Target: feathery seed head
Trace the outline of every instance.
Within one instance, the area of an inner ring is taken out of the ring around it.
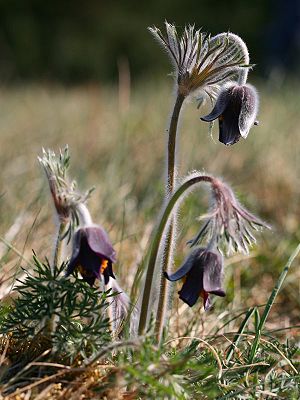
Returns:
[[[245,254],[249,254],[249,247],[256,242],[254,232],[263,228],[270,228],[268,225],[252,214],[240,204],[230,187],[219,179],[213,178],[211,182],[211,208],[209,213],[203,217],[204,223],[196,237],[189,242],[191,246],[195,246],[207,239],[209,248],[219,247],[224,242],[227,254],[237,252],[241,252]]]
[[[69,181],[67,177],[67,171],[69,167],[70,159],[68,147],[67,145],[64,150],[59,152],[58,157],[54,151],[42,149],[42,157],[38,157],[39,162],[43,167],[47,177],[50,189],[57,215],[60,221],[69,224],[66,234],[70,240],[73,231],[79,223],[81,209],[89,198],[94,188],[91,189],[84,193],[80,193],[77,189],[77,185],[76,181]]]
[[[195,27],[190,25],[184,29],[183,35],[179,38],[175,26],[165,21],[166,34],[165,35],[156,27],[150,27],[149,30],[158,41],[166,50],[170,58],[175,69],[176,80],[178,87],[178,92],[184,96],[201,90],[213,98],[220,89],[223,84],[238,77],[242,84],[246,82],[249,65],[249,57],[247,47],[240,37],[231,33],[222,33],[212,37],[210,35],[195,29]]]

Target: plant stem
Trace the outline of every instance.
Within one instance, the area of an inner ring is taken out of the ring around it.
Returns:
[[[154,272],[160,245],[166,226],[175,207],[177,207],[184,195],[186,191],[190,189],[194,185],[203,182],[212,182],[213,177],[201,174],[193,175],[187,178],[183,183],[172,195],[168,201],[161,217],[158,225],[153,235],[153,239],[151,242],[151,247],[148,261],[145,285],[143,294],[139,326],[139,333],[140,335],[144,333],[147,321],[150,299],[153,277]]]
[[[175,216],[173,216],[167,231],[163,249],[161,266],[159,288],[160,286],[159,299],[155,327],[158,342],[161,338],[165,322],[165,317],[169,301],[171,284],[164,277],[164,271],[168,271],[172,269],[174,241],[176,234],[176,223]],[[173,192],[176,182],[176,143],[179,117],[185,97],[183,94],[178,93],[174,106],[173,112],[171,117],[169,130],[167,152],[167,173],[166,196],[167,200]]]
[[[173,112],[171,118],[168,133],[167,162],[167,189],[166,187],[167,197],[169,197],[172,193],[175,185],[176,177],[176,145],[177,131],[180,112],[185,98],[183,94],[178,93],[174,106]]]
[[[63,221],[60,221],[60,224],[58,230],[56,242],[55,246],[55,250],[53,260],[52,267],[52,271],[54,274],[55,267],[59,266],[61,263],[62,262],[63,240],[61,240],[62,237],[65,231],[65,230],[67,223]]]
[[[52,273],[52,278],[55,279],[55,277],[58,266],[60,266],[62,262],[63,244],[63,240],[61,240],[65,231],[67,224],[64,220],[60,220],[60,224],[58,230],[53,260],[51,267]],[[54,313],[48,320],[46,324],[45,329],[46,335],[48,335],[50,339],[51,341],[52,339],[52,334],[55,332],[56,328],[56,317]]]

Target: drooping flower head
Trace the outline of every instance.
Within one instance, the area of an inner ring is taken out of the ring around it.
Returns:
[[[212,37],[208,34],[195,29],[193,25],[186,27],[180,39],[174,25],[165,22],[166,32],[166,36],[156,27],[149,28],[150,31],[158,41],[166,50],[170,58],[175,69],[175,74],[179,93],[186,97],[194,91],[202,90],[211,97],[214,98],[222,85],[239,75],[243,76],[242,80],[245,81],[249,64],[249,57],[247,47],[240,37],[231,33],[222,33]]]
[[[251,213],[239,203],[232,190],[227,184],[216,178],[211,178],[211,208],[208,214],[204,216],[204,223],[196,237],[189,242],[192,246],[200,244],[206,239],[209,243],[208,246],[214,246],[218,247],[225,242],[226,249],[228,254],[235,252],[241,252],[245,254],[249,254],[249,246],[256,242],[254,232],[263,228],[269,228],[269,226]]]
[[[96,279],[102,279],[102,274],[106,285],[109,281],[110,277],[115,278],[112,268],[112,264],[116,261],[116,254],[114,249],[107,234],[103,228],[97,225],[91,225],[89,226],[81,227],[75,232],[73,240],[72,256],[66,272],[66,276],[70,275],[74,270],[78,270],[86,282],[92,286]]]
[[[78,192],[76,181],[72,180],[72,181],[69,180],[67,174],[70,162],[70,155],[67,145],[63,150],[60,150],[58,155],[54,152],[50,150],[42,150],[42,156],[37,158],[39,162],[43,167],[48,180],[49,186],[56,212],[59,221],[67,225],[68,225],[67,229],[64,235],[70,239],[75,228],[78,224],[79,217],[78,214],[78,207],[86,202],[89,198],[94,188],[91,189],[84,193]]]
[[[258,96],[254,87],[248,84],[240,85],[233,83],[228,83],[222,90],[211,113],[201,118],[202,121],[210,122],[218,118],[219,122],[219,141],[227,145],[232,145],[237,142],[242,137],[246,139],[250,129],[255,123],[258,109]]]
[[[203,248],[196,248],[187,258],[179,269],[174,274],[170,275],[165,271],[165,277],[171,281],[176,281],[183,278],[184,282],[179,294],[180,299],[186,303],[191,307],[195,304],[200,296],[203,298],[204,307],[205,311],[209,309],[211,305],[209,297],[209,294],[214,294],[223,297],[225,296],[225,292],[222,287],[223,271],[223,258],[219,251],[215,250],[210,250]]]

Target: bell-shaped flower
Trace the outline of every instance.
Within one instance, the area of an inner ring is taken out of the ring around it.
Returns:
[[[94,285],[95,279],[101,279],[102,274],[106,285],[109,281],[110,277],[115,278],[112,268],[112,264],[116,261],[116,253],[107,234],[103,228],[97,225],[91,225],[89,226],[81,227],[75,232],[73,242],[72,256],[66,272],[66,276],[70,275],[74,270],[78,270],[86,282],[92,286]]]
[[[204,309],[208,310],[211,305],[209,294],[214,294],[223,297],[225,296],[225,292],[222,287],[223,271],[223,256],[216,250],[210,250],[203,248],[197,248],[190,254],[179,269],[175,273],[170,275],[165,272],[165,277],[171,281],[176,281],[183,278],[184,282],[179,294],[180,299],[186,303],[191,307],[195,304],[200,296],[203,298],[204,305]]]
[[[254,125],[258,110],[258,96],[254,87],[248,84],[240,85],[235,83],[231,83],[226,85],[220,93],[213,110],[207,115],[200,119],[206,122],[210,122],[218,118],[219,122],[219,141],[226,145],[232,145],[237,142],[242,136],[245,140],[251,128]]]

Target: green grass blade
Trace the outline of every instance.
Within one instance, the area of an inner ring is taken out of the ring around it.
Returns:
[[[235,349],[238,345],[239,342],[246,327],[256,308],[250,308],[247,313],[244,319],[241,324],[239,329],[228,351],[226,358],[226,359],[227,364],[230,360],[233,354]]]
[[[258,327],[256,334],[255,339],[252,346],[250,354],[250,362],[252,363],[256,353],[259,343],[262,331],[264,327],[266,320],[275,301],[277,295],[289,270],[293,261],[297,256],[300,250],[300,243],[290,257],[282,272],[281,273],[279,278],[270,296],[265,308]]]

